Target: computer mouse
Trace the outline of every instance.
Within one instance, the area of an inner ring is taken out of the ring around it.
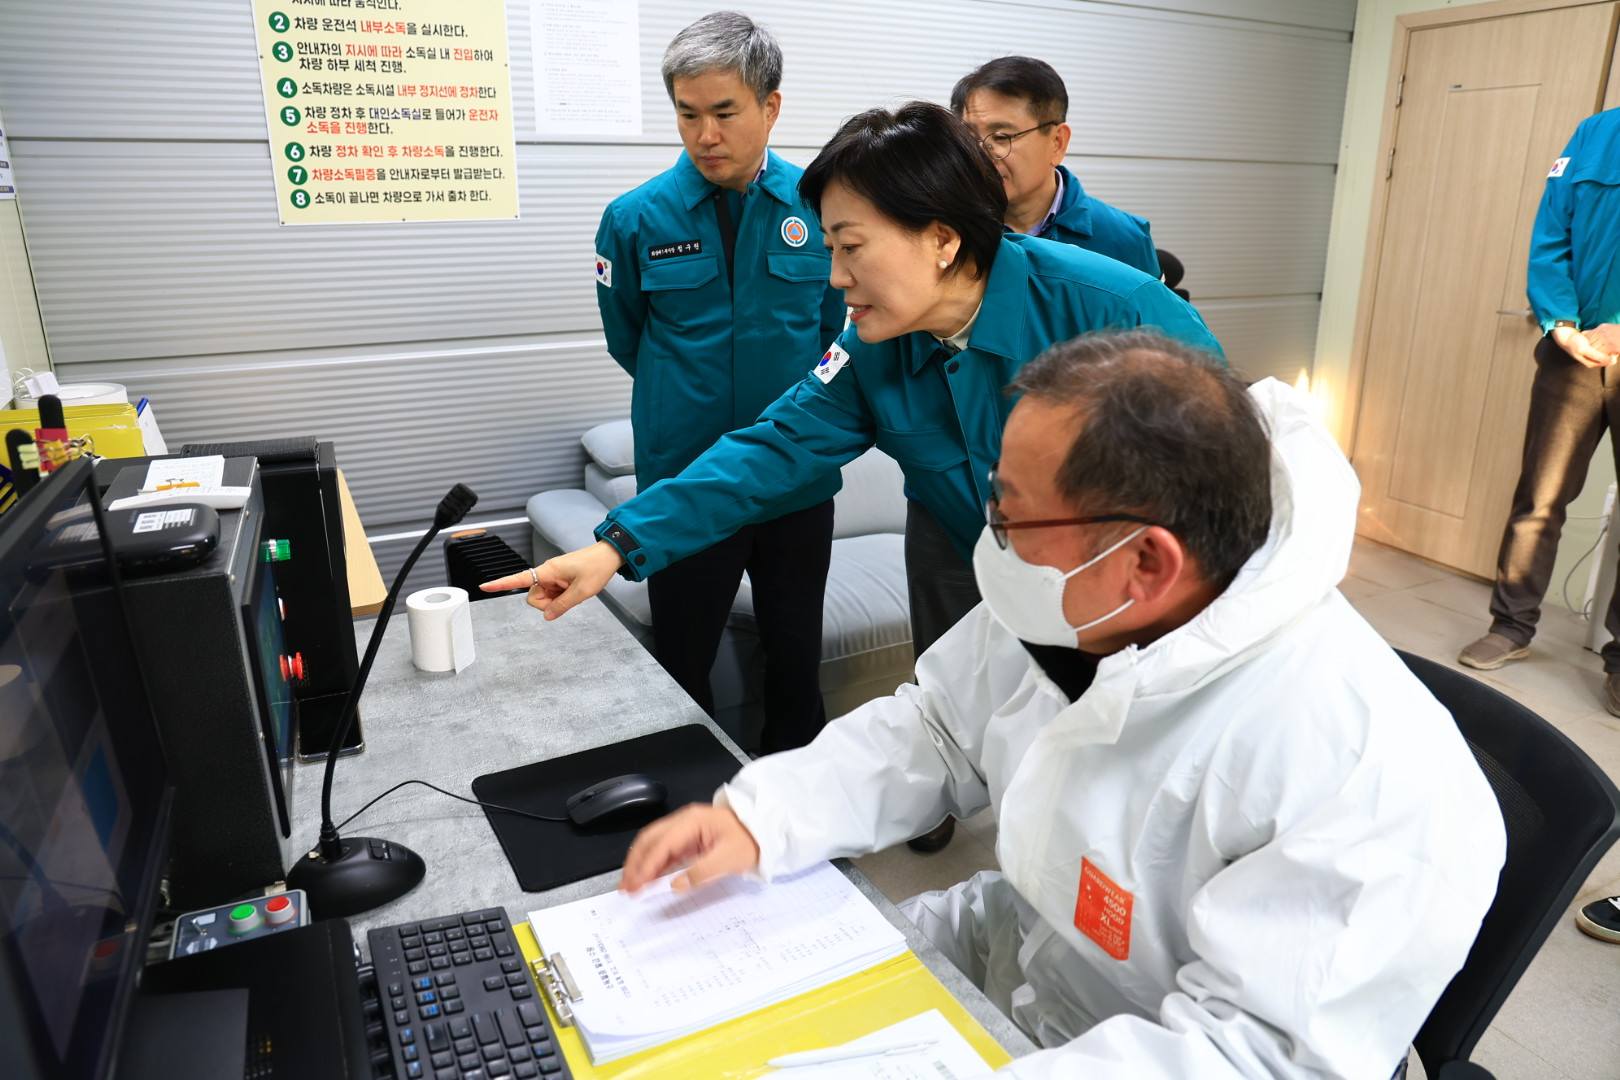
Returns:
[[[643,774],[625,774],[598,782],[569,797],[566,802],[568,815],[574,824],[580,826],[628,824],[637,819],[649,820],[665,808],[668,793],[663,783]]]

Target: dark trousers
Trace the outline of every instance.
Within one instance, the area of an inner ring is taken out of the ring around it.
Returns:
[[[909,500],[907,510],[905,554],[911,623],[915,655],[920,657],[930,646],[981,601],[971,563],[963,559],[936,518],[920,502]]]
[[[765,722],[761,749],[768,753],[807,745],[827,722],[819,685],[824,597],[833,527],[833,501],[827,502],[740,530],[728,539],[656,573],[648,580],[656,659],[677,682],[712,718],[715,706],[709,677],[744,570],[750,577],[755,617],[765,660],[764,691]]]
[[[1499,554],[1496,581],[1491,600],[1492,630],[1525,647],[1533,637],[1552,572],[1567,506],[1582,490],[1593,455],[1605,430],[1609,430],[1620,469],[1620,370],[1588,368],[1573,360],[1549,338],[1543,338],[1534,351],[1536,364],[1521,472]],[[1620,638],[1620,591],[1609,599],[1605,625],[1612,635]],[[1602,648],[1604,667],[1609,673],[1620,672],[1620,644],[1612,642]]]

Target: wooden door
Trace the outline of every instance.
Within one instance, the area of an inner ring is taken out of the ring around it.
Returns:
[[[1548,170],[1580,120],[1594,112],[1602,98],[1618,4],[1600,3],[1417,29],[1409,34],[1381,236],[1353,460],[1363,486],[1359,532],[1429,559],[1486,577],[1494,574],[1496,554],[1519,469],[1538,329],[1528,311],[1525,291],[1529,236]]]

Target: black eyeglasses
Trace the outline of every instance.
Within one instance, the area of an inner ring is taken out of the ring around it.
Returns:
[[[990,494],[986,502],[986,521],[991,533],[999,548],[1005,550],[1009,543],[1007,533],[1011,530],[1108,523],[1134,523],[1152,527],[1159,523],[1137,515],[1120,513],[1061,519],[1049,519],[1022,521],[1010,521],[1001,513],[999,505],[999,484],[996,465],[989,470]]]
[[[1025,135],[1062,122],[1054,120],[1040,123],[1030,128],[1016,132],[995,132],[983,137],[980,142],[994,160],[1004,160],[1010,153],[1014,142]]]

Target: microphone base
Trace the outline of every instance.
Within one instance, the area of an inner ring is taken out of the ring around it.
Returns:
[[[340,842],[342,855],[329,860],[317,849],[300,858],[288,875],[287,888],[304,890],[308,897],[311,915],[316,919],[344,917],[371,910],[397,899],[415,888],[425,877],[425,862],[414,851],[395,842],[369,837],[343,837]]]

